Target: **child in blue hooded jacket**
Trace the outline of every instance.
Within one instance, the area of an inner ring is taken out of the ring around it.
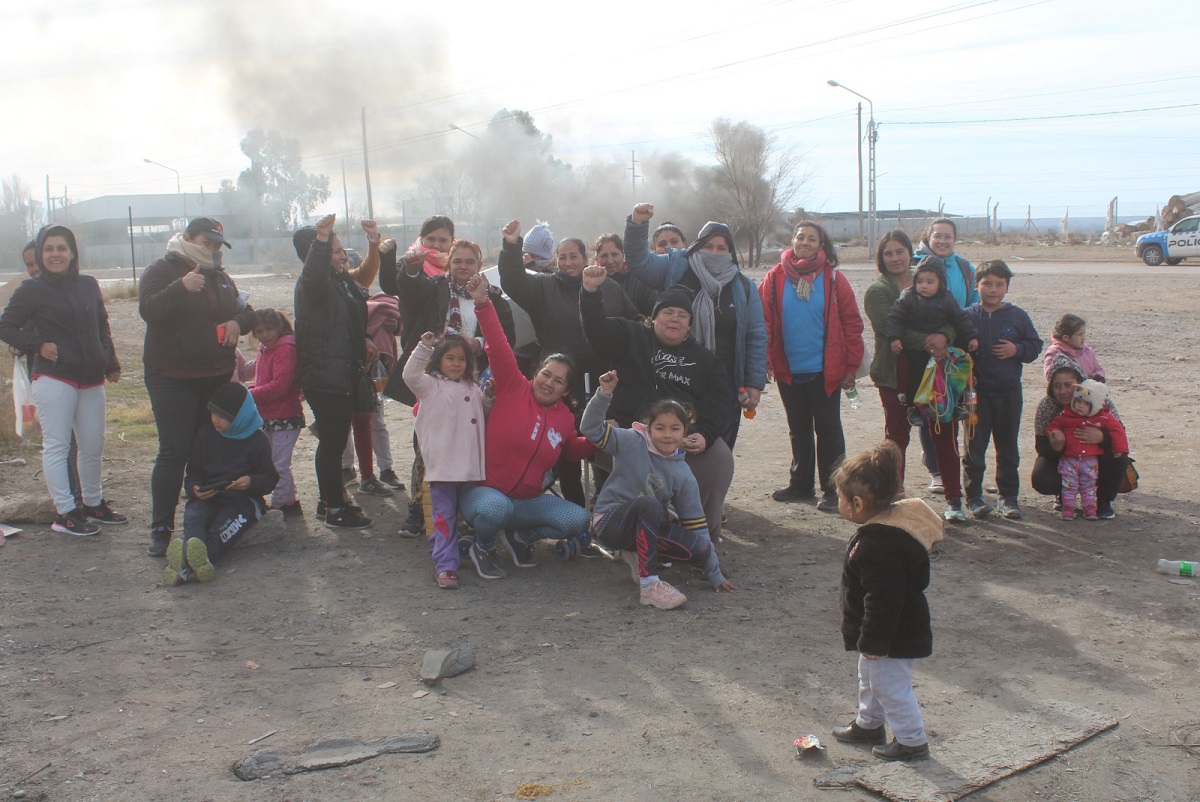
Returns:
[[[197,432],[186,467],[184,486],[188,497],[185,508],[182,537],[173,537],[167,548],[168,566],[165,573],[165,584],[177,585],[193,579],[205,582],[215,578],[215,564],[234,547],[247,530],[263,517],[266,509],[264,496],[272,491],[279,480],[273,459],[270,441],[262,430],[263,421],[248,390],[242,384],[231,382],[216,388],[208,403],[212,425],[203,427]]]

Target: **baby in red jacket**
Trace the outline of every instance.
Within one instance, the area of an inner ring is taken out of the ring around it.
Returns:
[[[1074,518],[1076,507],[1076,493],[1080,496],[1085,518],[1089,520],[1097,520],[1096,482],[1099,474],[1098,456],[1110,449],[1112,457],[1121,457],[1129,451],[1125,428],[1106,406],[1107,390],[1103,383],[1088,378],[1076,388],[1071,405],[1065,409],[1046,427],[1051,446],[1062,453],[1058,467],[1062,482],[1062,519],[1069,520]],[[1104,435],[1098,443],[1082,442],[1076,434],[1083,428],[1099,428]],[[1104,448],[1107,440],[1109,449]]]

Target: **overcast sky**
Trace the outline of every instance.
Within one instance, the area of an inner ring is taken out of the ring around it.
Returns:
[[[498,108],[526,109],[554,140],[556,156],[571,163],[653,158],[674,152],[706,160],[705,130],[717,115],[749,120],[806,153],[812,177],[800,200],[813,211],[857,208],[855,95],[825,84],[831,78],[871,98],[880,130],[878,145],[879,208],[935,208],[940,198],[953,213],[981,214],[990,196],[1003,217],[1021,217],[1029,204],[1035,217],[1103,215],[1110,197],[1119,196],[1122,220],[1151,214],[1173,194],[1200,191],[1200,64],[1195,58],[1200,2],[1112,0],[744,0],[738,3],[667,0],[394,3],[305,0],[62,0],[49,4],[6,4],[1,12],[7,119],[0,133],[0,174],[18,174],[44,200],[46,174],[55,196],[67,189],[73,201],[106,194],[175,191],[175,174],[142,161],[147,157],[179,170],[184,190],[209,192],[247,166],[237,144],[249,127],[277,128],[301,139],[306,170],[328,174],[339,207],[343,159],[352,197],[363,191],[359,108],[366,105],[376,208],[390,214],[421,167],[448,158],[471,141],[448,125],[478,130]],[[639,194],[655,199],[649,184]]]

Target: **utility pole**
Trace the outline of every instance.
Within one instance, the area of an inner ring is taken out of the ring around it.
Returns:
[[[50,177],[47,173],[46,178],[46,184],[45,188],[46,196],[46,224],[49,225],[52,221],[52,210],[50,192]]]
[[[631,167],[627,168],[631,174],[631,191],[632,199],[635,203],[637,199],[636,197],[637,193],[636,187],[638,179],[644,177],[637,174],[637,165],[640,163],[636,159],[636,151],[631,151]]]
[[[863,141],[862,130],[862,104],[860,101],[857,105],[858,139],[857,137],[858,159],[858,221],[859,237],[864,238],[863,205],[863,162],[862,145]]]
[[[373,208],[373,201],[369,171],[367,144],[366,119],[365,105],[361,112],[362,137],[363,141],[363,156],[366,188],[368,209],[368,218],[375,219]]]
[[[349,242],[350,234],[350,213],[348,203],[348,195],[346,175],[345,161],[343,157],[341,161],[343,184],[344,203],[345,211],[345,217],[346,241]]]

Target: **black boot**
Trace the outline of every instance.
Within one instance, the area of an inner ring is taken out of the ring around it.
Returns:
[[[834,728],[832,733],[837,740],[847,743],[874,744],[883,744],[886,740],[885,730],[883,725],[871,729],[861,727],[853,720],[850,724]]]
[[[894,739],[883,746],[876,746],[872,748],[872,753],[875,757],[887,761],[925,760],[929,758],[929,749],[927,743],[916,746],[905,746]]]

